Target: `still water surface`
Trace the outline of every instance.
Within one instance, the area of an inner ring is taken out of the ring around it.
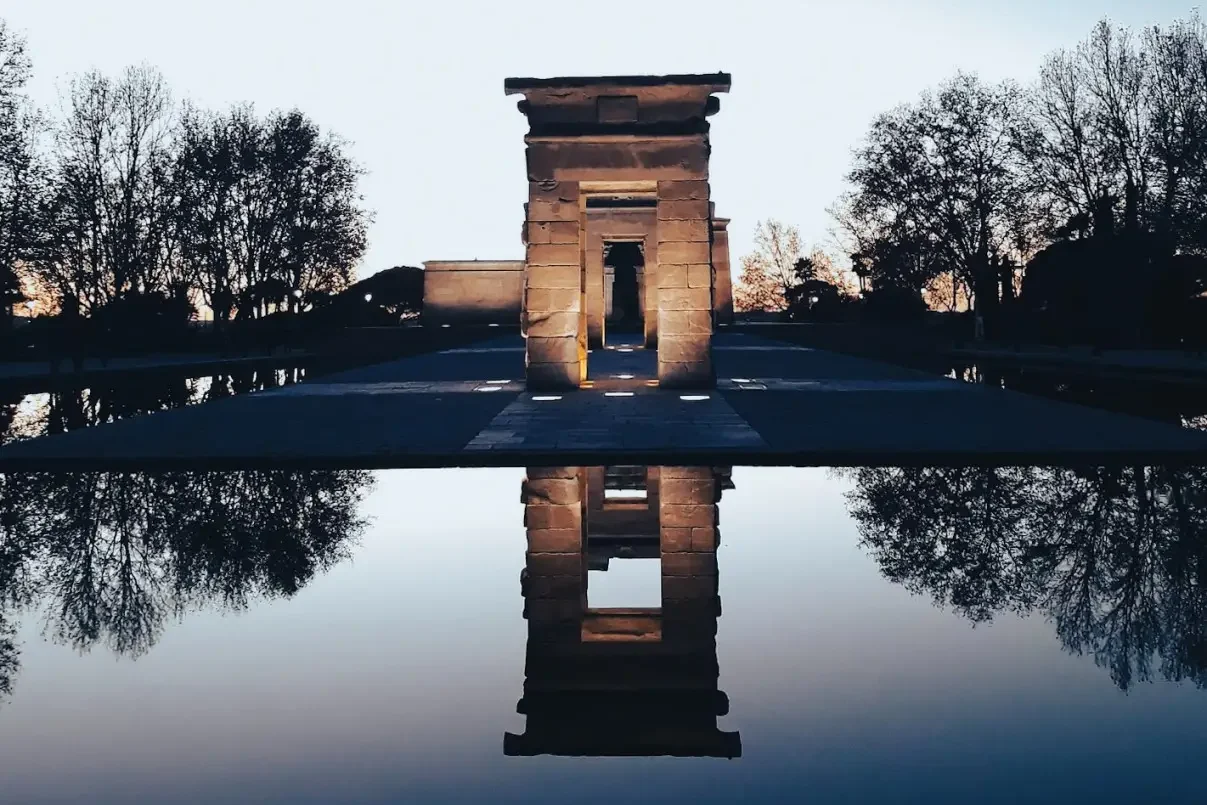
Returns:
[[[1207,470],[1025,468],[1003,470],[862,470],[744,468],[718,472],[717,611],[667,609],[660,628],[669,650],[674,629],[686,624],[694,647],[674,672],[693,685],[705,680],[705,697],[679,691],[663,674],[653,693],[635,691],[658,645],[610,642],[590,662],[609,663],[612,688],[541,629],[521,590],[531,532],[525,528],[524,469],[4,476],[0,525],[0,802],[1198,802],[1207,783]],[[588,511],[588,606],[655,608],[660,600],[658,563],[647,556],[649,520],[594,535]],[[515,757],[517,748],[551,751],[686,749],[734,757]],[[595,679],[564,690],[542,711],[538,681]],[[523,592],[539,595],[530,566]]]

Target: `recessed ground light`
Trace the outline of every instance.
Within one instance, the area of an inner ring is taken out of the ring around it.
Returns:
[[[606,392],[604,396],[611,397],[630,397],[634,396],[634,392],[614,391],[612,392]]]
[[[533,396],[531,400],[544,402],[547,401],[557,401],[563,398],[559,395],[542,395],[538,396]]]
[[[710,399],[710,395],[680,395],[680,399],[686,401],[704,401]]]
[[[451,326],[451,324],[446,324],[448,323],[444,324],[441,324],[442,328],[450,328]]]
[[[494,392],[501,391],[503,387],[495,385],[497,386],[481,386],[475,387],[474,391],[479,392]]]
[[[508,379],[504,379],[502,380],[488,380],[486,384],[493,385],[503,385],[512,382]]]
[[[750,379],[742,378],[731,378],[732,382],[739,383],[749,383],[754,382]]]
[[[487,326],[492,327],[498,327],[501,326],[497,323],[491,323]]]
[[[627,380],[634,379],[634,375],[630,374],[619,374],[613,376],[617,379]]]
[[[623,348],[618,348],[617,351],[626,353],[630,353],[634,351],[632,348],[628,348],[627,347]]]

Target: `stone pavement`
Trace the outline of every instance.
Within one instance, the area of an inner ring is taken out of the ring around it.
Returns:
[[[365,467],[626,464],[964,465],[971,464],[1207,463],[1207,433],[947,379],[889,365],[739,334],[719,334],[715,339],[716,391],[693,393],[658,389],[648,377],[653,356],[643,351],[595,350],[589,358],[593,389],[537,394],[524,390],[523,343],[518,337],[502,338],[321,377],[308,382],[14,444],[0,449],[0,469],[130,469],[277,466]]]

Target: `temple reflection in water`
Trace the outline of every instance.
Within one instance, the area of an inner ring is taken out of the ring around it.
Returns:
[[[728,713],[728,698],[718,687],[716,629],[721,610],[717,576],[718,505],[723,489],[732,487],[729,468],[645,467],[529,468],[522,488],[528,549],[521,583],[528,634],[524,690],[516,710],[527,717],[524,734],[504,734],[505,755],[630,756],[704,756],[732,758],[741,756],[740,734],[719,729],[718,718]],[[613,560],[656,557],[660,562],[661,603],[653,608],[595,608],[588,606],[588,570],[607,570]]]

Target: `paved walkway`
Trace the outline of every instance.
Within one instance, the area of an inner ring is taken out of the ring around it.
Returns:
[[[720,334],[714,342],[718,389],[693,395],[650,386],[651,352],[596,349],[589,359],[594,388],[556,394],[529,393],[523,385],[524,346],[519,338],[503,338],[330,375],[300,384],[10,445],[0,449],[0,469],[61,469],[210,468],[281,465],[382,467],[613,463],[660,464],[934,465],[941,464],[1168,462],[1207,464],[1207,433],[942,378],[903,368],[744,335]]]

